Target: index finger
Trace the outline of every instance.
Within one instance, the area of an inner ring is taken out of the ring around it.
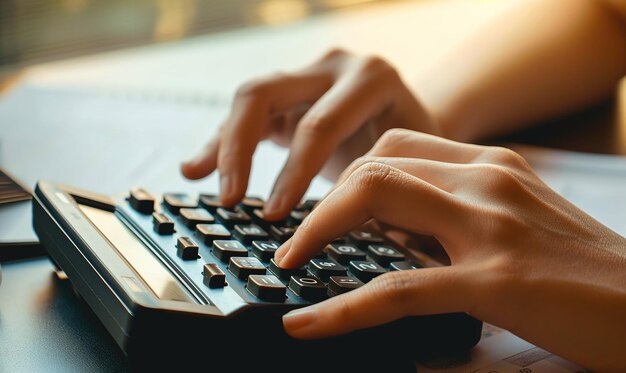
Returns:
[[[311,213],[300,226],[292,238],[285,243],[275,254],[275,261],[283,268],[295,268],[304,264],[329,242],[373,218],[388,224],[419,233],[435,236],[443,242],[455,242],[454,233],[461,232],[466,218],[465,209],[459,200],[449,193],[423,180],[385,164],[374,163],[365,164],[355,171],[346,182],[330,193]]]
[[[233,104],[233,109],[220,136],[217,160],[217,166],[220,172],[220,191],[222,202],[227,206],[234,205],[244,196],[247,186],[253,154],[258,143],[263,137],[271,121],[271,115],[301,104],[317,100],[332,85],[332,75],[327,71],[318,71],[314,69],[309,69],[304,72],[296,74],[283,74],[244,86],[238,91]]]

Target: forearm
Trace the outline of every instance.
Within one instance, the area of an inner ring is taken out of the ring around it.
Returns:
[[[415,90],[439,125],[441,136],[467,141],[498,135],[597,103],[611,96],[619,80],[626,72],[626,24],[621,13],[600,0],[522,0],[470,37],[433,70],[426,73],[416,81]]]

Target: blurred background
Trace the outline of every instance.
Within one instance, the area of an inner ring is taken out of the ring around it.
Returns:
[[[237,28],[261,25],[281,25],[295,22],[308,17],[337,9],[362,6],[368,3],[383,2],[388,3],[393,0],[365,0],[0,0],[0,77],[5,76],[16,69],[38,63],[120,48],[158,42],[166,42],[193,36]]]

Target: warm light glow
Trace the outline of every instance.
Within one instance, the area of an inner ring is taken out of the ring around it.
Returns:
[[[309,6],[304,0],[267,0],[258,6],[258,15],[263,22],[272,25],[285,24],[300,20],[308,16],[310,12]]]
[[[196,0],[158,0],[156,3],[157,7],[158,17],[155,25],[154,34],[154,39],[158,41],[162,41],[178,39],[186,35],[197,7]]]
[[[354,5],[371,2],[375,0],[324,0],[323,2],[327,7],[334,8],[344,7]]]
[[[64,10],[65,10],[70,13],[78,13],[84,10],[88,5],[88,0],[63,0],[60,4]]]

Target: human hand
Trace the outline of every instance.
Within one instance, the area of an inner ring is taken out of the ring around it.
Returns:
[[[191,179],[200,179],[219,169],[221,202],[228,207],[234,205],[245,195],[254,151],[259,141],[269,139],[290,149],[290,153],[263,211],[267,220],[282,219],[301,199],[313,178],[321,171],[326,175],[337,175],[356,158],[366,152],[388,128],[404,127],[431,133],[436,130],[425,110],[404,83],[396,70],[385,61],[377,57],[360,57],[335,49],[304,70],[288,74],[279,74],[250,82],[239,89],[235,97],[231,112],[216,136],[197,157],[182,166],[183,175]]]
[[[277,251],[275,258],[282,268],[294,268],[303,265],[329,242],[371,219],[416,233],[434,236],[444,247],[451,261],[451,266],[390,272],[380,276],[360,288],[285,315],[283,320],[286,331],[295,338],[318,338],[340,334],[385,323],[405,316],[457,312],[466,312],[482,320],[509,330],[534,344],[593,369],[604,371],[626,371],[626,240],[581,211],[548,187],[537,177],[522,157],[507,149],[465,144],[407,130],[392,130],[385,133],[368,154],[354,162],[339,179],[336,186],[317,206],[299,227],[294,236]]]

